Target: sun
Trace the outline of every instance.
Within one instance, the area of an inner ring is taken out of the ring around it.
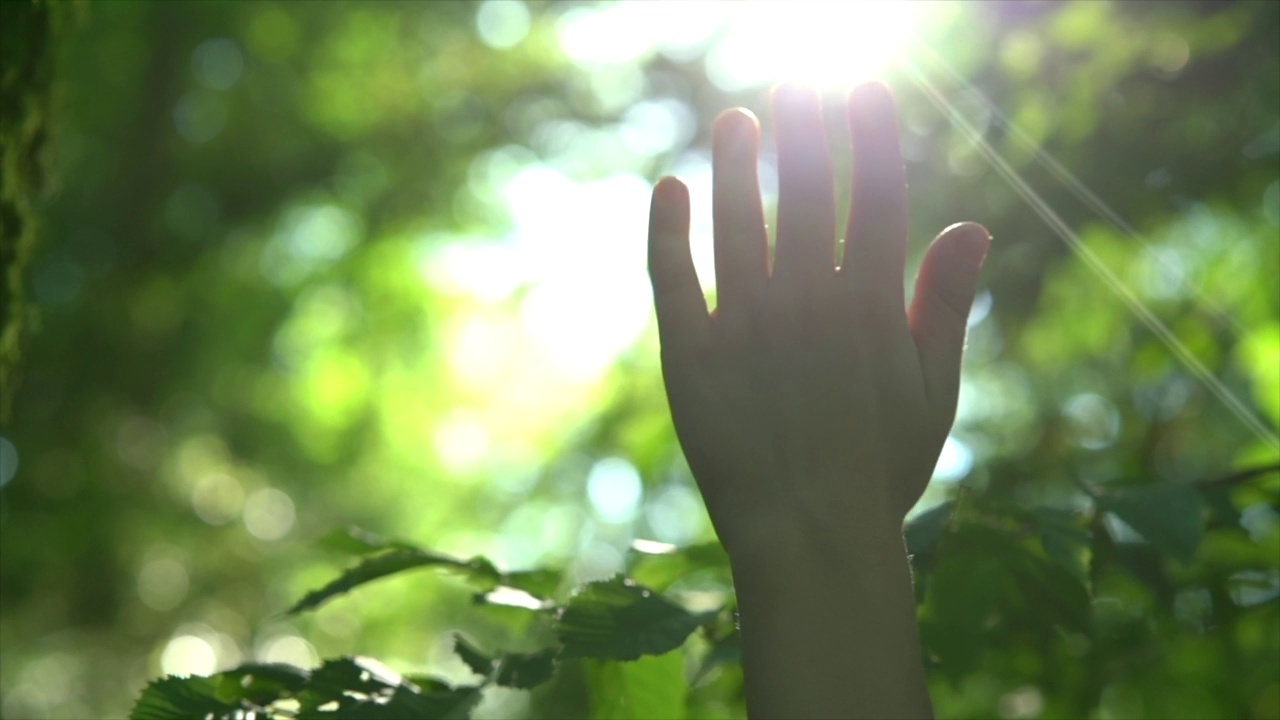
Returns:
[[[751,1],[726,3],[725,33],[710,49],[707,60],[709,77],[721,88],[732,90],[784,81],[798,81],[826,89],[846,89],[863,80],[882,76],[908,45],[925,14],[938,7],[939,3],[873,0],[826,0]]]

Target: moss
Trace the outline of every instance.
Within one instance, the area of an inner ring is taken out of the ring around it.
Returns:
[[[0,376],[0,422],[8,422],[12,408],[12,401],[19,379],[19,361],[23,343],[30,334],[35,318],[35,308],[26,299],[25,276],[40,233],[40,202],[51,186],[48,158],[50,148],[54,45],[58,30],[68,17],[70,6],[44,0],[0,3],[0,124],[0,269]]]

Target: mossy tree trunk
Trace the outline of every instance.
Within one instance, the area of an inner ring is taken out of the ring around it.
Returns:
[[[24,276],[40,233],[39,212],[40,200],[50,188],[48,150],[50,146],[53,70],[57,30],[70,7],[45,0],[24,0],[0,3],[0,151],[0,339],[0,423],[7,423],[12,413],[12,399],[20,376],[19,360],[24,339],[31,333],[36,310],[26,300]]]

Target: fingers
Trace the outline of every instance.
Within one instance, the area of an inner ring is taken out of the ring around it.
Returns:
[[[783,287],[781,297],[793,297],[834,274],[834,196],[831,164],[822,117],[820,95],[814,90],[797,84],[784,84],[775,91],[773,101],[777,143],[779,189],[777,231],[773,281]]]
[[[653,191],[649,227],[649,269],[653,290],[663,353],[684,352],[699,345],[706,335],[709,318],[704,297],[691,257],[689,243],[689,198],[687,188],[675,178],[665,177],[658,182]]]
[[[715,265],[718,306],[716,312],[717,322],[725,325],[730,332],[745,325],[750,311],[765,290],[768,274],[768,247],[757,170],[759,128],[755,117],[743,108],[723,112],[716,120],[713,131],[713,214]]]
[[[920,359],[927,395],[935,410],[953,419],[958,396],[960,373],[968,315],[976,290],[980,269],[991,239],[985,228],[975,223],[961,223],[948,228],[934,240],[924,257],[916,283],[916,290],[908,316],[910,327]]]
[[[900,313],[903,306],[903,283],[908,219],[906,175],[900,149],[895,104],[889,89],[881,83],[873,82],[858,86],[850,93],[848,111],[853,157],[852,197],[845,239],[844,257],[841,272],[860,289],[859,295],[888,303]]]

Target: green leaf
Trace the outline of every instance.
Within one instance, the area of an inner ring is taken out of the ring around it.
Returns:
[[[695,686],[715,668],[722,664],[741,663],[741,638],[739,633],[735,631],[714,644],[709,652],[704,656],[700,666],[690,684]]]
[[[1112,491],[1099,498],[1100,506],[1116,515],[1156,548],[1185,562],[1190,561],[1200,543],[1203,531],[1202,511],[1204,501],[1192,487],[1180,484],[1163,484]]]
[[[514,653],[505,654],[499,658],[498,671],[495,680],[498,685],[519,689],[531,689],[550,680],[554,673],[559,652],[557,648],[549,648],[542,651],[528,654]]]
[[[480,699],[480,688],[476,686],[451,687],[435,679],[408,680],[370,658],[342,658],[327,661],[313,673],[307,686],[298,696],[300,707],[297,716],[298,720],[451,720],[467,718]]]
[[[905,526],[904,533],[908,553],[912,555],[922,555],[931,553],[935,548],[952,514],[954,503],[948,500],[917,515]]]
[[[219,677],[183,677],[171,676],[150,682],[136,702],[129,716],[130,720],[183,720],[212,717],[218,720],[234,718],[240,710],[253,709],[235,701],[225,701],[218,698]]]
[[[218,696],[224,700],[245,700],[258,705],[266,705],[278,699],[289,696],[301,690],[309,680],[310,673],[291,665],[276,663],[249,663],[214,676],[219,679]]]
[[[355,526],[351,526],[346,528],[335,530],[319,539],[316,543],[321,547],[332,550],[357,555],[363,555],[394,549],[419,551],[426,552],[423,548],[407,542],[386,538],[379,534],[369,530]]]
[[[1036,508],[1030,511],[1030,516],[1038,526],[1041,545],[1047,556],[1079,582],[1087,586],[1089,579],[1087,554],[1090,546],[1090,535],[1087,529],[1082,526],[1073,512],[1054,508]]]
[[[239,713],[251,711],[262,714],[271,703],[296,693],[306,685],[310,675],[305,671],[286,664],[254,664],[250,663],[212,676],[179,677],[171,676],[153,682],[145,689],[132,710],[130,718],[136,720],[159,720],[163,718],[184,718],[193,717],[236,718]]]
[[[589,695],[590,717],[594,720],[620,720],[636,718],[660,718],[664,720],[677,720],[686,717],[685,701],[688,689],[685,679],[683,654],[677,650],[662,655],[647,657],[632,662],[604,661],[585,661],[584,666]]]
[[[285,615],[293,615],[316,608],[333,597],[347,592],[360,585],[407,570],[423,567],[438,566],[466,569],[468,565],[453,558],[417,549],[397,549],[364,559],[360,563],[344,572],[337,578],[319,589],[308,593],[287,611]]]
[[[472,671],[487,678],[492,677],[498,685],[520,689],[530,689],[551,679],[559,652],[558,648],[550,648],[534,653],[507,653],[495,658],[483,652],[460,635],[455,633],[455,650]]]
[[[601,659],[633,660],[643,655],[660,655],[679,647],[693,630],[716,613],[693,614],[674,604],[647,588],[636,584],[620,574],[609,580],[592,583],[585,586],[560,609],[556,622],[555,630],[568,655]]]
[[[665,590],[675,582],[697,572],[711,571],[722,575],[725,585],[729,584],[729,559],[721,544],[716,541],[656,552],[645,549],[646,545],[633,545],[628,558],[628,575],[637,582],[655,590]]]
[[[498,584],[515,589],[524,591],[536,597],[548,599],[553,599],[562,582],[563,576],[561,571],[545,568],[514,572],[501,575]]]
[[[463,636],[455,633],[455,651],[467,666],[475,673],[487,678],[494,668],[494,659],[480,651]]]

